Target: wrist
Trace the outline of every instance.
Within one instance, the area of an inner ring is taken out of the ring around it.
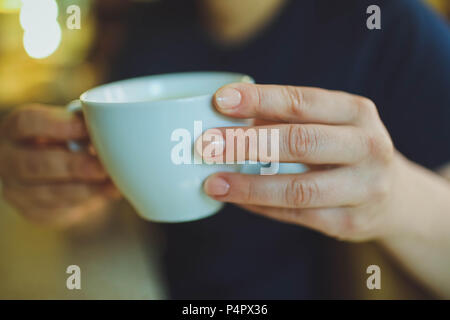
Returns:
[[[387,232],[383,234],[382,239],[402,238],[417,239],[432,239],[438,234],[444,234],[441,229],[449,219],[448,215],[444,217],[445,213],[450,211],[450,187],[447,181],[435,173],[424,168],[410,161],[397,151],[394,161],[393,188],[390,200],[390,208],[387,213],[385,221],[385,229]]]

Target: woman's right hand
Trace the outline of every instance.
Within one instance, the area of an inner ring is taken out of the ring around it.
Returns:
[[[91,148],[82,151],[72,152],[67,147],[67,142],[71,140],[83,140],[88,143],[89,137],[82,117],[69,112],[63,108],[34,104],[18,108],[6,115],[0,126],[0,174],[2,181],[4,198],[20,211],[27,218],[36,222],[66,227],[93,220],[101,214],[113,200],[120,198],[120,194],[111,181]]]

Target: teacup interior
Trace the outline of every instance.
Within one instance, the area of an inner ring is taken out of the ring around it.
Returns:
[[[235,82],[254,82],[251,78],[242,74],[223,72],[190,72],[186,73],[176,73],[143,77],[120,81],[100,86],[90,90],[83,94],[81,100],[88,102],[111,103],[136,102],[179,99],[212,94],[219,88],[224,85]]]

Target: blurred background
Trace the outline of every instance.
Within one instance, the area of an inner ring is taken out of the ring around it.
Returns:
[[[108,79],[109,67],[120,47],[125,34],[126,21],[122,12],[131,6],[138,6],[146,0],[0,0],[0,114],[27,102],[37,102],[60,105],[77,98],[82,92]],[[121,209],[131,213],[109,225],[104,232],[97,233],[95,238],[85,236],[73,235],[52,234],[35,228],[19,218],[4,202],[0,199],[0,299],[11,298],[160,298],[165,296],[157,266],[148,266],[148,249],[143,247],[142,240],[138,235],[139,224],[129,208]],[[355,287],[352,292],[346,292],[346,297],[359,298],[427,298],[428,294],[415,286],[397,270],[395,265],[372,244],[360,245],[344,244],[336,254],[345,254],[349,259],[340,259],[343,283],[366,283],[359,278],[354,281],[354,275],[365,276],[364,272],[356,270],[355,266],[367,266],[375,260],[383,269],[384,277],[396,284],[391,291],[371,292],[362,287]],[[66,276],[63,270],[71,261],[81,261],[91,268],[92,285],[81,293],[68,293],[58,281]],[[72,14],[65,12],[70,5],[78,5],[81,10],[81,30],[66,28],[67,18]],[[450,0],[424,0],[446,17],[450,17]],[[49,25],[43,25],[37,17],[48,17]],[[33,30],[45,28],[45,32],[33,32]],[[117,250],[117,246],[124,246],[127,250]],[[348,264],[344,261],[357,262]]]
[[[119,34],[122,26],[119,14],[122,6],[128,1],[60,0],[56,1],[24,0],[0,0],[0,81],[2,85],[0,89],[0,105],[2,109],[31,101],[58,104],[64,104],[69,100],[77,97],[80,93],[98,83],[106,76],[109,55],[113,54],[119,43]],[[66,28],[66,20],[70,15],[65,10],[71,5],[77,5],[81,10],[81,22],[82,30]],[[47,17],[48,25],[42,25],[41,17]],[[44,32],[38,31],[45,28]]]
[[[76,98],[85,90],[107,79],[108,75],[108,66],[120,47],[126,23],[123,13],[128,6],[138,6],[143,2],[148,2],[156,0],[9,0],[0,0],[0,84],[0,109],[4,110],[30,101],[63,105]],[[81,30],[66,28],[66,20],[71,15],[65,11],[71,5],[78,5],[81,10]],[[444,15],[450,17],[450,0],[424,0]],[[41,15],[55,22],[45,26],[41,26]],[[31,29],[48,28],[44,38],[41,32],[25,31]]]

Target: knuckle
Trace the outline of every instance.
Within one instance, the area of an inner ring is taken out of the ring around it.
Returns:
[[[285,96],[288,102],[289,107],[292,113],[300,118],[303,114],[305,107],[305,101],[303,92],[300,88],[292,86],[285,86],[284,89]]]
[[[97,158],[94,157],[87,154],[82,154],[77,160],[73,159],[72,167],[69,171],[72,175],[81,178],[85,179],[98,180],[105,180],[108,176],[102,165],[100,163]]]
[[[28,178],[30,178],[38,176],[42,166],[41,160],[40,162],[37,157],[30,155],[24,155],[26,156],[20,158],[18,162],[18,168],[17,172],[19,177],[24,180]]]
[[[313,214],[308,217],[308,222],[314,226],[317,230],[322,232],[341,241],[345,241],[360,242],[372,238],[380,223],[379,215],[370,213],[368,214],[361,214],[350,209],[341,207],[342,208],[326,209],[313,209]]]
[[[258,86],[252,86],[249,88],[253,88],[253,92],[252,96],[254,100],[254,104],[258,111],[259,110],[261,109],[261,102],[263,99],[263,90]]]
[[[95,158],[86,154],[83,153],[79,154],[69,155],[65,154],[61,161],[61,165],[63,168],[61,169],[62,173],[66,179],[96,179],[94,178],[102,179],[106,177],[100,166]]]
[[[64,160],[64,171],[66,175],[72,177],[76,177],[85,166],[86,161],[85,157],[82,157],[76,154],[73,155],[69,156]]]
[[[350,228],[346,230],[346,240],[359,241],[364,241],[368,239],[373,238],[375,234],[379,234],[381,232],[381,228],[385,225],[384,216],[378,214],[374,212],[367,214],[363,214],[354,212],[349,214]]]
[[[22,105],[16,108],[15,108],[10,112],[6,116],[4,121],[10,123],[15,123],[18,121],[25,118],[29,118],[29,114],[35,112],[35,110],[39,108],[37,105],[33,104],[25,104],[27,105]]]
[[[365,118],[367,117],[378,116],[378,112],[375,104],[371,99],[364,97],[360,96],[356,96],[354,99],[354,105],[356,106],[357,110],[357,114],[361,117]]]
[[[288,139],[287,144],[289,153],[295,157],[300,158],[304,158],[313,153],[317,149],[318,145],[318,137],[316,133],[312,129],[302,125],[289,125],[288,135]]]
[[[303,207],[307,206],[313,202],[319,195],[319,190],[317,184],[313,181],[304,180],[297,178],[295,178],[287,184],[285,192],[285,200],[287,205],[294,207]]]
[[[357,242],[368,238],[373,233],[374,225],[376,222],[375,215],[369,214],[360,214],[348,208],[340,208],[319,210],[317,225],[321,226],[318,229],[330,236],[342,241],[350,241]],[[322,210],[323,214],[319,214]]]
[[[394,147],[391,139],[383,134],[384,135],[369,135],[366,140],[367,142],[367,147],[368,153],[371,158],[379,159],[382,163],[390,163],[394,155]]]
[[[13,129],[14,130],[17,131],[18,124],[19,122],[19,118],[23,116],[21,116],[21,111],[22,107],[18,107],[20,108],[14,110],[8,114],[2,122],[2,133],[5,135],[9,135]]]
[[[372,200],[380,200],[386,198],[390,193],[391,188],[391,184],[390,180],[387,176],[383,175],[379,175],[378,177],[374,178],[371,179],[369,186],[368,194]]]
[[[366,97],[365,97],[360,96],[356,98],[356,103],[358,106],[360,108],[367,111],[376,111],[376,107],[374,102],[370,99]]]
[[[253,203],[256,199],[256,189],[254,183],[255,182],[249,181],[247,185],[246,192],[244,198],[244,202],[247,203]]]
[[[31,132],[33,128],[36,124],[36,114],[40,110],[34,105],[28,105],[20,108],[12,112],[9,121],[9,125],[14,128],[17,133],[21,136],[26,137]]]
[[[34,177],[40,169],[41,165],[39,159],[30,152],[25,151],[23,150],[19,150],[16,158],[12,165],[15,173],[18,179],[25,180],[30,177]]]
[[[369,236],[371,231],[370,223],[369,218],[349,213],[344,213],[341,217],[341,223],[337,229],[334,233],[334,236],[338,239],[342,241],[355,241],[353,242],[361,241],[365,239]]]
[[[16,173],[20,179],[24,180],[43,179],[57,179],[62,177],[65,171],[66,162],[61,151],[46,151],[38,152],[25,150],[27,151],[22,151],[17,160],[16,167]]]
[[[250,104],[254,106],[255,110],[254,111],[258,114],[262,113],[263,112],[262,108],[263,98],[263,94],[264,96],[263,90],[260,86],[256,85],[247,85],[249,86],[244,86],[240,89],[242,89],[246,90],[250,99]]]

